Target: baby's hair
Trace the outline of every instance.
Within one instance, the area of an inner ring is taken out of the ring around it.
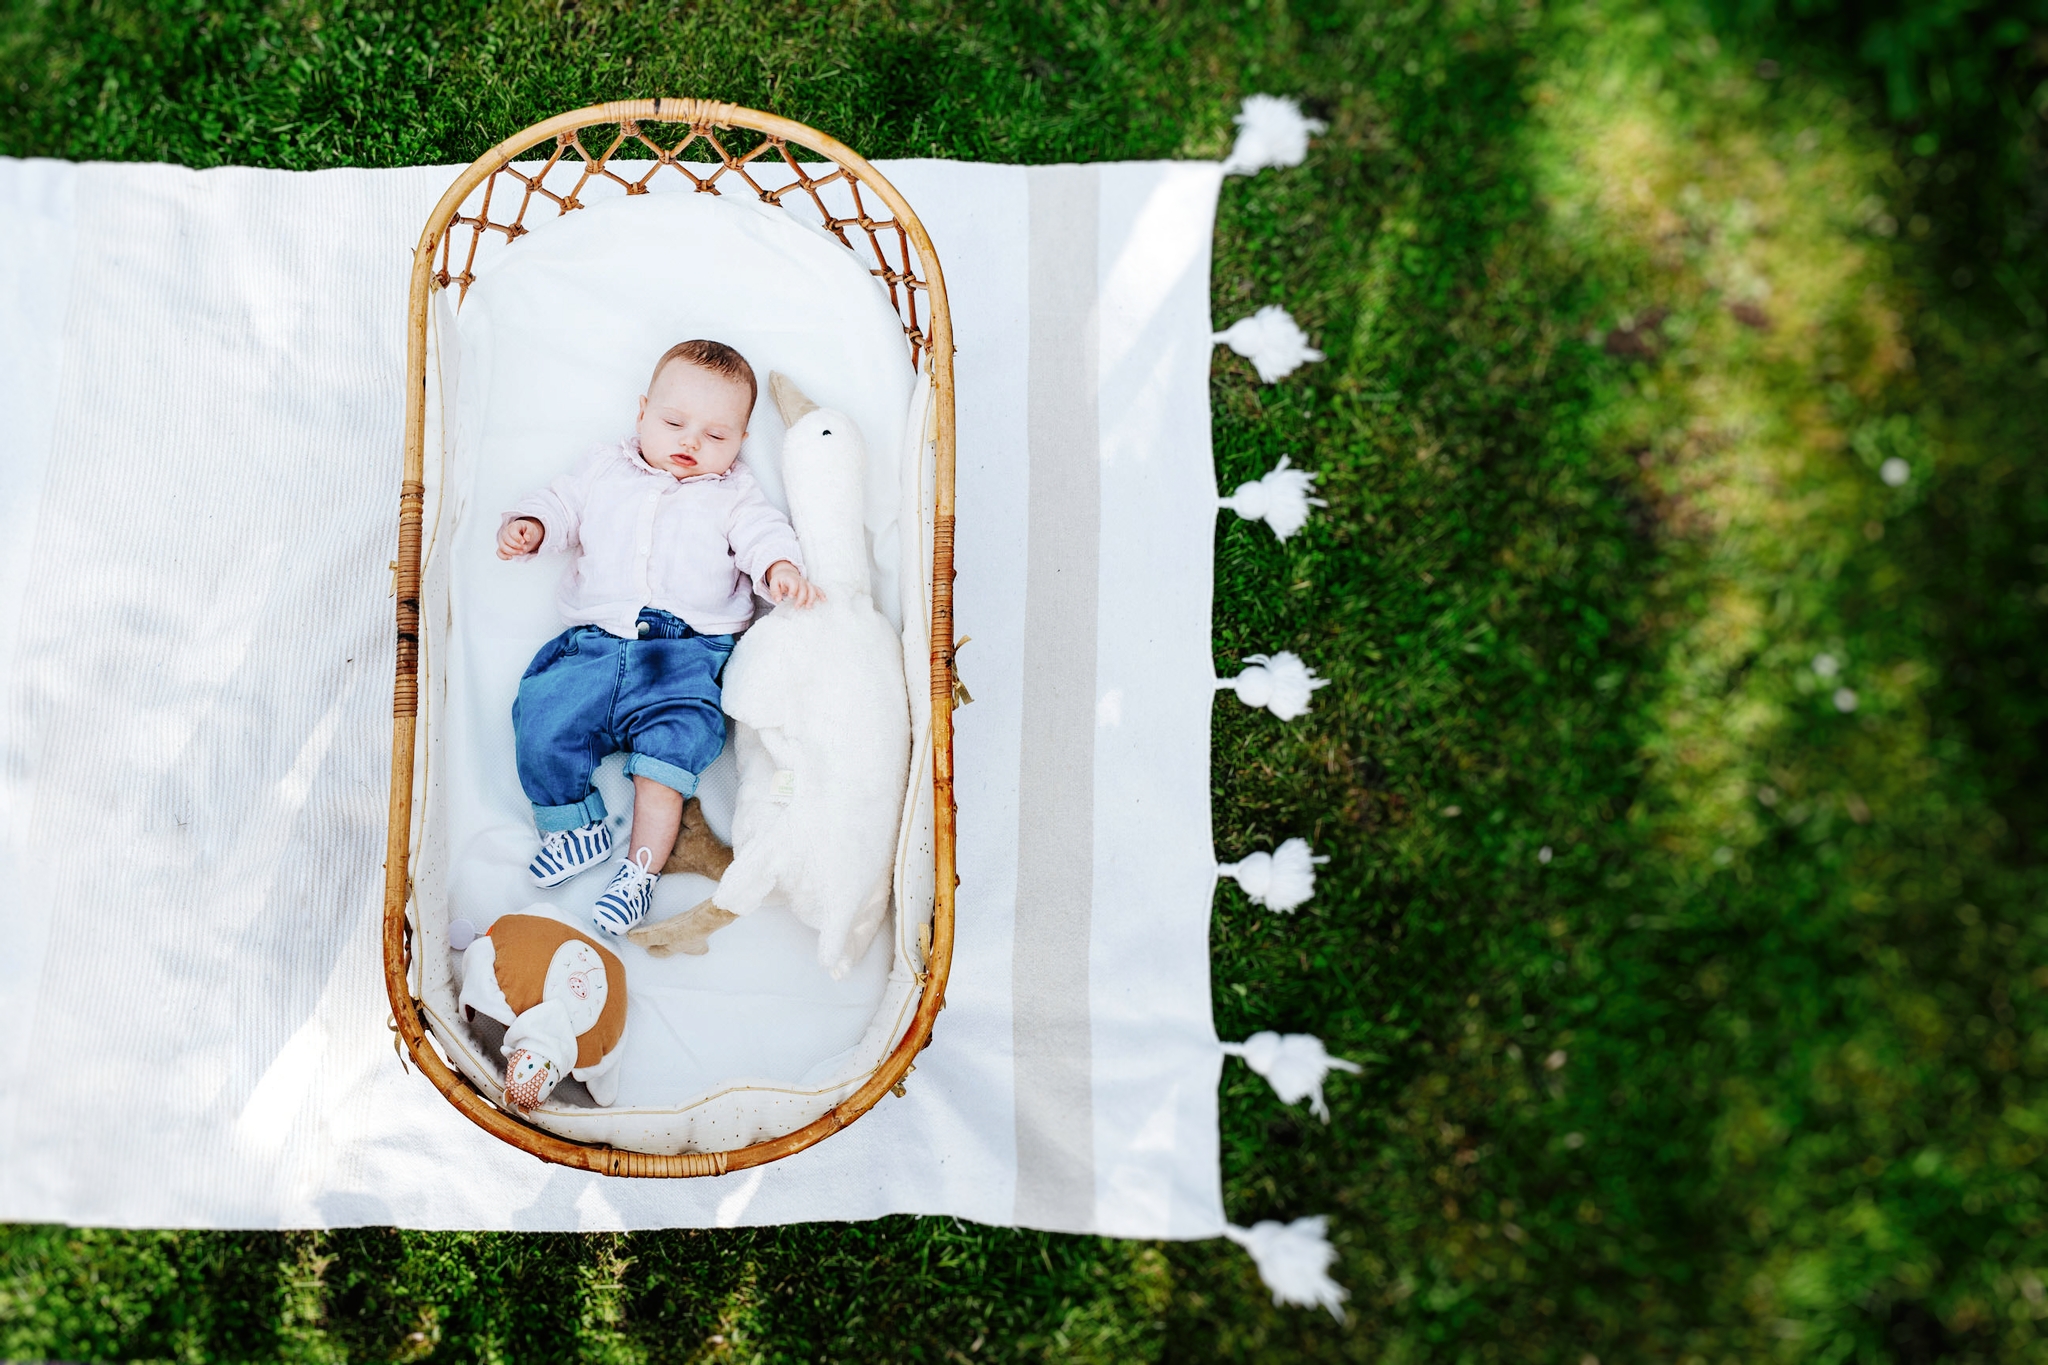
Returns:
[[[695,339],[672,346],[658,360],[651,375],[648,388],[650,393],[665,367],[673,361],[683,361],[735,382],[743,382],[749,390],[749,412],[758,398],[758,386],[754,370],[740,352],[724,343],[705,339]]]

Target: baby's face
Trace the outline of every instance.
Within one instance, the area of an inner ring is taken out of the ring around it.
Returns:
[[[726,472],[739,456],[750,416],[748,386],[679,359],[666,365],[640,401],[637,429],[643,459],[651,466],[682,478]]]

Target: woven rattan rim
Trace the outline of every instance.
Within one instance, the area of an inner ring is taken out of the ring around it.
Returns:
[[[407,399],[395,586],[397,653],[383,941],[385,978],[397,1040],[425,1076],[461,1112],[496,1137],[547,1161],[610,1175],[645,1177],[706,1176],[757,1166],[801,1151],[852,1123],[903,1082],[943,1006],[953,944],[956,876],[952,728],[955,687],[952,598],[955,428],[952,333],[943,275],[928,236],[908,202],[871,164],[836,140],[798,122],[724,103],[657,99],[608,103],[559,115],[514,134],[469,165],[436,204],[415,247],[407,325]],[[418,714],[419,625],[429,302],[435,290],[453,285],[466,294],[478,242],[489,232],[517,241],[530,211],[551,206],[560,214],[582,207],[578,194],[600,176],[637,195],[665,171],[683,175],[698,192],[721,193],[743,186],[768,203],[801,190],[842,243],[867,246],[910,339],[913,365],[929,365],[934,385],[936,465],[931,602],[930,678],[934,800],[935,892],[931,941],[918,1007],[907,1031],[865,1084],[828,1113],[787,1135],[729,1151],[657,1155],[566,1139],[533,1126],[496,1106],[430,1044],[421,1002],[411,993],[410,844]],[[565,160],[581,164],[575,186],[565,196],[547,188],[547,172]],[[752,172],[767,157],[796,177],[789,186],[768,189]],[[851,193],[855,213],[834,215],[819,191],[841,181]],[[513,160],[551,141],[555,148],[540,174],[526,174]],[[789,154],[791,144],[822,158],[834,168],[821,176]],[[652,169],[630,180],[609,165],[615,159],[654,162]],[[758,134],[758,144],[734,153],[719,132]],[[647,123],[688,130],[668,143],[642,130]],[[460,212],[473,191],[489,182],[473,215]],[[879,220],[863,192],[893,215]],[[456,238],[470,233],[458,263]]]

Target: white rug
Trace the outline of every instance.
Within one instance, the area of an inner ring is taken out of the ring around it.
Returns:
[[[543,1230],[754,1224],[920,1213],[1128,1236],[1213,1237],[1222,1227],[1207,939],[1213,869],[1208,813],[1209,619],[1215,504],[1207,408],[1209,246],[1220,167],[1202,162],[1025,169],[929,161],[883,164],[928,225],[947,275],[959,342],[958,617],[973,704],[958,712],[959,934],[947,1009],[906,1088],[845,1132],[790,1160],[712,1181],[621,1181],[545,1165],[488,1138],[397,1061],[377,955],[388,756],[405,289],[411,242],[454,168],[292,173],[0,161],[0,796],[10,876],[0,899],[0,1219],[140,1226],[268,1227],[370,1224]]]

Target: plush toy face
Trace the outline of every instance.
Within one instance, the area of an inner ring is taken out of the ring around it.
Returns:
[[[521,1047],[507,1058],[505,1095],[520,1111],[529,1111],[539,1106],[562,1078],[555,1064]]]
[[[870,576],[866,527],[863,522],[865,451],[860,430],[845,413],[816,406],[780,374],[771,376],[771,390],[784,417],[783,474],[793,524],[804,552],[806,576],[825,590],[828,597],[870,593]]]
[[[606,970],[594,947],[578,939],[570,939],[561,944],[552,955],[545,978],[543,999],[558,1001],[566,1010],[571,1026],[579,1036],[595,1026],[609,998],[609,983]]]

